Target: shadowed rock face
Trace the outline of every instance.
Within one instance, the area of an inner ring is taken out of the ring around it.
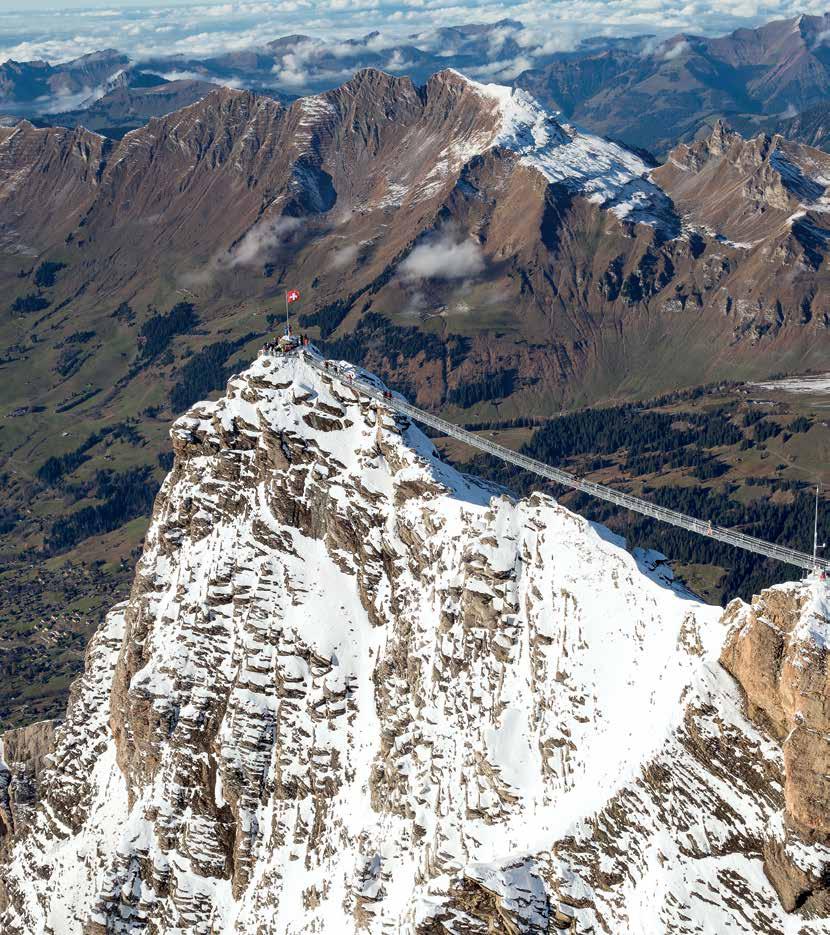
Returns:
[[[55,725],[53,721],[41,721],[19,729],[7,731],[0,737],[0,834],[0,854],[4,852],[12,836],[23,831],[33,808],[37,801],[41,775],[46,765],[45,760],[54,750]]]
[[[214,403],[198,404],[172,428],[176,461],[158,499],[130,599],[112,611],[94,639],[40,787],[40,801],[5,859],[0,927],[11,935],[43,933],[60,917],[68,934],[155,932],[384,932],[392,920],[404,933],[438,933],[656,931],[778,933],[796,912],[806,931],[824,908],[813,883],[828,849],[786,831],[784,810],[793,811],[787,754],[741,713],[742,692],[718,663],[725,634],[718,609],[704,606],[673,584],[658,555],[626,553],[620,539],[540,496],[518,502],[449,468],[415,427],[294,358],[261,357]]]

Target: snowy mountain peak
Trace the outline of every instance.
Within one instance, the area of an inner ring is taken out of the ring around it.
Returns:
[[[499,146],[517,153],[522,163],[536,169],[551,183],[561,183],[612,211],[621,219],[663,228],[674,236],[679,230],[670,200],[649,177],[650,168],[640,156],[616,143],[557,121],[557,115],[546,110],[533,96],[523,89],[494,84],[482,84],[465,78],[471,88],[495,109],[498,119],[490,146]]]
[[[319,456],[334,457],[342,466],[340,480],[351,479],[374,494],[392,496],[394,483],[418,482],[441,485],[441,491],[487,504],[492,491],[466,478],[441,460],[431,442],[418,428],[390,411],[380,411],[341,382],[324,377],[303,359],[305,355],[288,356],[261,355],[249,370],[229,382],[226,396],[216,402],[203,402],[175,423],[171,433],[175,446],[187,449],[195,436],[203,444],[220,449],[229,432],[243,425],[248,433],[279,432],[314,450]],[[343,375],[350,373],[380,388],[387,388],[376,375],[343,361],[330,361],[331,369]],[[390,439],[399,439],[387,459],[383,449],[391,443]],[[256,400],[252,400],[251,387],[256,387]]]
[[[13,841],[3,881],[3,932],[24,933],[256,932],[540,933],[569,926],[575,931],[754,931],[759,912],[781,929],[786,913],[763,874],[762,841],[784,841],[780,750],[742,715],[740,690],[717,662],[724,636],[718,613],[676,587],[650,556],[628,554],[620,539],[541,495],[518,501],[449,467],[418,428],[296,356],[262,355],[214,402],[200,403],[173,425],[175,464],[159,495],[130,600],[112,611],[93,643],[25,830]],[[15,798],[6,794],[0,807],[14,818]]]
[[[638,155],[618,144],[561,123],[527,91],[494,84],[481,84],[450,68],[432,76],[422,90],[416,89],[409,79],[394,77],[373,69],[363,69],[341,89],[298,101],[293,107],[305,113],[304,125],[317,124],[329,134],[334,115],[345,111],[354,117],[348,125],[365,133],[380,134],[393,120],[397,127],[393,150],[382,173],[386,181],[381,197],[373,190],[360,209],[414,204],[449,192],[472,159],[499,149],[516,154],[519,164],[537,170],[548,183],[556,183],[610,210],[621,220],[658,227],[667,236],[675,236],[680,229],[669,198],[649,179],[649,167]],[[314,133],[305,134],[311,151],[316,146]],[[417,133],[410,132],[409,121],[417,116]]]

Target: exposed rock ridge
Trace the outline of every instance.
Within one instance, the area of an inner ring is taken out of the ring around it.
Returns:
[[[708,137],[690,144],[679,144],[670,154],[666,164],[653,171],[654,179],[667,190],[680,208],[694,224],[703,225],[709,233],[747,249],[768,240],[794,235],[798,239],[807,223],[820,231],[825,231],[826,222],[823,216],[830,207],[827,188],[830,183],[830,156],[820,150],[786,140],[779,135],[760,134],[747,140],[719,120]]]

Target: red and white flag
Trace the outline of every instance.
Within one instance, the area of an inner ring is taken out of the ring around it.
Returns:
[[[293,289],[286,292],[286,300],[289,304],[294,302],[300,299],[300,295],[299,290]]]

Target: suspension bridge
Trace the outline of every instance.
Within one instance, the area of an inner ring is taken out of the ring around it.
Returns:
[[[765,557],[783,562],[809,571],[830,572],[830,560],[773,543],[666,508],[609,487],[587,480],[524,455],[475,434],[389,394],[363,379],[349,368],[339,368],[307,352],[302,352],[306,362],[322,373],[399,413],[417,422],[431,427],[443,435],[452,437],[470,446],[556,483],[651,518]]]

